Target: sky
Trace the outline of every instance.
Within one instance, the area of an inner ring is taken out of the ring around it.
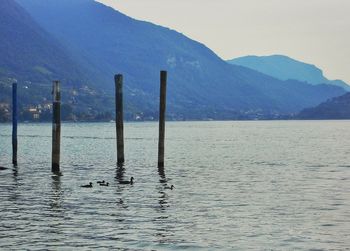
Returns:
[[[283,54],[304,62],[313,64],[322,69],[326,77],[330,79],[342,79],[350,84],[350,0],[97,0],[134,18],[147,21],[173,29],[191,38],[204,44],[225,60],[248,55],[264,55]]]

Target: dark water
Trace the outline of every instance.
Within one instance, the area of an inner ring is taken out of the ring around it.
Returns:
[[[28,124],[19,126],[19,164],[17,168],[11,167],[11,125],[0,125],[0,165],[9,168],[0,172],[0,249],[61,250],[83,249],[170,250],[350,250],[350,121],[294,122],[270,122],[205,122],[167,123],[166,160],[165,174],[159,174],[156,166],[157,158],[157,123],[126,123],[126,162],[124,170],[117,170],[115,163],[115,129],[113,123],[82,124],[64,124],[62,128],[62,165],[63,177],[53,176],[50,171],[51,151],[51,124]],[[109,187],[80,188],[81,185],[104,179],[110,183]],[[135,176],[135,185],[119,185],[117,181],[121,179],[125,180]],[[166,185],[176,185],[174,190],[165,189]]]

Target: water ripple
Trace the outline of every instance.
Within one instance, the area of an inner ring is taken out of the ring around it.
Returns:
[[[115,127],[109,123],[89,124],[64,124],[62,132],[62,177],[50,173],[51,124],[21,125],[19,137],[19,166],[11,166],[10,125],[0,125],[0,167],[0,189],[0,250],[91,250],[96,249],[145,250],[346,250],[350,245],[350,192],[349,182],[350,176],[348,148],[350,121],[336,122],[212,122],[167,123],[166,166],[164,170],[157,170],[157,123],[126,124],[126,162],[124,167],[118,168],[115,164]],[[119,180],[128,180],[131,176],[135,177],[135,185],[120,185]],[[96,180],[105,180],[111,184],[107,187],[97,186]],[[90,189],[79,187],[91,181],[94,187]],[[165,189],[172,185],[176,186],[174,190]]]

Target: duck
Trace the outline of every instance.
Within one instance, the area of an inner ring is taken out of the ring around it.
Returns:
[[[109,185],[108,181],[107,183],[103,182],[104,183],[99,183],[100,186],[109,186]]]
[[[169,186],[171,187],[167,186],[164,188],[167,189],[173,190],[175,188],[174,185]]]
[[[131,176],[130,181],[119,181],[119,184],[131,184],[132,186],[134,178],[132,177]]]
[[[92,188],[93,186],[92,187],[92,182],[91,182],[87,185],[83,185],[80,187],[87,188]]]
[[[99,185],[104,184],[105,184],[105,180],[101,180],[103,181],[97,181],[97,184],[101,184]]]
[[[0,170],[6,170],[7,168],[0,166]]]

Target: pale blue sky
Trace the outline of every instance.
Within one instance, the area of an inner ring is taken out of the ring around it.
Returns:
[[[260,55],[283,54],[305,62],[314,64],[323,69],[326,76],[331,79],[342,79],[350,83],[350,0],[98,0],[101,2],[111,6],[128,15],[137,19],[148,21],[174,29],[206,45],[224,59],[229,59],[246,55]]]

